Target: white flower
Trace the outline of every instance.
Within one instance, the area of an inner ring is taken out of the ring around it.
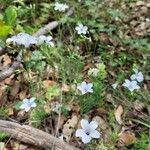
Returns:
[[[136,89],[140,89],[140,87],[137,83],[137,81],[131,81],[127,79],[126,79],[124,83],[123,82],[123,86],[128,88],[131,92],[135,90]]]
[[[83,24],[79,24],[76,28],[75,26],[75,30],[76,30],[78,34],[86,34],[88,29],[88,27],[87,26],[83,26]]]
[[[24,45],[27,49],[30,45],[35,44],[36,46],[37,42],[37,38],[34,37],[26,33],[19,33],[19,34],[15,36],[11,36],[13,37],[7,39],[6,42],[7,43],[13,43],[15,45]]]
[[[84,94],[89,93],[87,92],[93,93],[93,88],[92,90],[93,84],[91,83],[86,83],[84,80],[80,85],[76,86],[78,87],[76,88],[80,90],[82,94]]]
[[[142,72],[138,72],[138,70],[136,69],[134,69],[135,74],[131,75],[130,79],[131,77],[131,80],[137,80],[138,82],[142,82],[144,80],[144,76],[143,76]]]
[[[69,6],[65,4],[56,2],[55,5],[54,9],[60,11],[60,12],[64,12],[65,10],[69,8]]]
[[[46,36],[42,35],[38,37],[38,44],[40,45],[44,43],[48,44],[49,46],[54,47],[54,43],[52,41],[52,37],[50,36]]]
[[[95,77],[97,76],[98,70],[97,68],[92,68],[88,70],[88,75]]]
[[[82,142],[85,143],[85,144],[90,142],[92,138],[96,138],[96,139],[100,138],[100,134],[96,129],[98,126],[97,122],[93,121],[90,122],[90,124],[87,120],[83,119],[81,121],[81,125],[82,129],[78,129],[75,134],[76,137],[80,137],[82,138]]]
[[[33,106],[33,108],[36,107],[36,103],[33,101],[35,101],[35,97],[33,97],[29,99],[25,98],[22,103],[20,107],[20,109],[24,109],[27,113]]]
[[[113,89],[116,89],[118,85],[117,81],[116,83],[112,84]]]

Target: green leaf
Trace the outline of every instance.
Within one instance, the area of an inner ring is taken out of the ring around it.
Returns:
[[[17,16],[17,12],[14,6],[9,6],[5,11],[4,16],[4,20],[7,25],[12,26],[13,26],[16,20]]]
[[[58,96],[60,92],[60,91],[59,87],[56,85],[52,86],[51,86],[47,89],[46,96],[47,99],[50,100],[53,98],[51,97]]]
[[[5,37],[10,33],[11,29],[11,27],[7,25],[5,25],[0,19],[0,38],[4,38]]]
[[[2,131],[0,131],[0,141],[5,140],[8,136],[8,134]]]
[[[40,51],[37,51],[37,50],[33,52],[31,58],[32,61],[37,61],[42,60],[43,56]]]
[[[41,72],[43,71],[46,64],[44,61],[38,61],[40,62],[35,62],[34,69],[38,71],[42,71]]]

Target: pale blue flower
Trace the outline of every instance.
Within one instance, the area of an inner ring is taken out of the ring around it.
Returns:
[[[93,93],[93,88],[92,90],[93,84],[91,83],[86,83],[84,80],[82,83],[77,86],[78,87],[76,88],[80,90],[82,94],[91,93]]]
[[[83,24],[79,24],[79,25],[75,27],[75,31],[76,30],[78,34],[86,34],[88,29],[88,27],[87,26],[83,26]]]
[[[123,84],[124,87],[126,87],[132,92],[137,89],[140,89],[140,87],[137,83],[137,81],[131,81],[127,79],[125,79],[125,82]]]
[[[142,82],[144,80],[144,76],[143,76],[142,72],[138,72],[138,70],[136,69],[134,69],[135,74],[131,75],[130,79],[131,77],[131,80],[135,80],[139,82]]]
[[[52,42],[52,38],[53,40],[52,36],[48,36],[42,35],[38,37],[38,45],[40,45],[44,43],[48,44],[49,46],[54,47],[54,42]]]
[[[27,48],[31,46],[32,45],[36,45],[37,43],[37,38],[30,35],[26,33],[19,33],[19,34],[15,36],[11,36],[13,37],[7,39],[6,42],[6,43],[10,44],[8,43],[13,43],[13,45],[22,45],[26,47],[24,48]]]
[[[54,10],[59,10],[57,11],[64,12],[67,8],[68,10],[69,6],[65,4],[56,2],[55,5]]]
[[[81,121],[81,125],[82,129],[78,129],[75,134],[76,137],[81,137],[83,143],[85,144],[90,142],[92,138],[98,139],[99,137],[100,139],[100,134],[96,129],[98,126],[97,122],[93,121],[92,120],[89,124],[88,120],[82,119]]]
[[[29,99],[27,98],[23,99],[23,101],[20,107],[20,109],[24,109],[27,113],[33,106],[33,108],[37,106],[35,102],[33,101],[35,101],[35,97],[33,97]]]

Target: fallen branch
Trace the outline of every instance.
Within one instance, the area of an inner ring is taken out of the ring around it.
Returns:
[[[12,122],[3,120],[0,120],[0,131],[4,132],[10,135],[11,137],[16,139],[22,142],[37,146],[38,147],[45,148],[43,149],[49,150],[51,149],[54,142],[55,140],[55,150],[79,150],[79,149],[72,146],[71,146],[63,141],[49,134],[38,129],[34,128],[30,126],[25,125],[21,125],[17,123]]]
[[[60,21],[53,21],[49,23],[43,27],[39,29],[36,33],[33,34],[33,36],[37,37],[41,35],[43,35],[49,32],[58,26],[60,22],[66,17],[71,16],[73,14],[73,10],[71,8],[61,20],[60,18]]]

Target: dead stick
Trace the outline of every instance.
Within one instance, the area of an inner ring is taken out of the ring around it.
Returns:
[[[22,142],[37,146],[43,148],[47,150],[50,150],[55,140],[55,149],[58,150],[79,150],[79,149],[74,147],[55,137],[45,132],[27,125],[21,125],[17,123],[11,122],[10,121],[0,120],[0,131],[4,132],[8,134],[14,138]]]
[[[60,21],[53,21],[49,23],[43,27],[41,28],[35,33],[34,32],[33,36],[39,37],[37,36],[43,35],[49,32],[58,26],[60,22],[66,17],[71,16],[73,14],[73,10],[71,8],[61,20],[60,18]]]

